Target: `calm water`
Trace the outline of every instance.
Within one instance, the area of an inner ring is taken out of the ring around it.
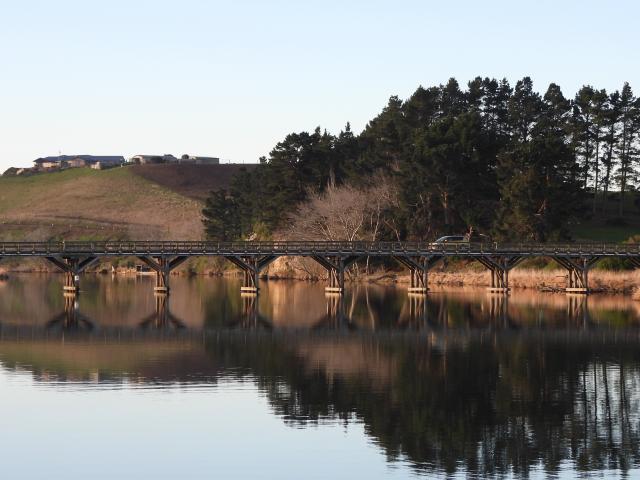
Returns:
[[[258,302],[240,296],[238,281],[208,278],[173,278],[170,301],[156,301],[152,291],[153,277],[83,277],[83,292],[76,300],[63,298],[60,276],[23,275],[0,283],[0,466],[3,478],[351,478],[509,478],[640,477],[640,303],[620,297],[593,296],[587,299],[562,295],[515,292],[507,301],[478,290],[433,291],[425,302],[393,287],[351,287],[343,300],[325,296],[322,283],[266,282]]]

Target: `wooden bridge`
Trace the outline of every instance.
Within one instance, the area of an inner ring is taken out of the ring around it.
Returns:
[[[588,272],[600,260],[606,258],[624,259],[640,269],[640,244],[584,243],[580,244],[480,243],[378,242],[347,241],[331,242],[322,241],[230,242],[197,241],[62,241],[58,242],[0,242],[0,259],[14,257],[38,257],[46,259],[66,274],[64,289],[71,294],[79,289],[79,275],[102,259],[117,257],[136,257],[156,272],[156,293],[169,293],[169,273],[190,258],[204,256],[226,258],[244,272],[242,292],[258,294],[258,280],[263,270],[278,257],[297,256],[311,258],[327,270],[329,282],[326,292],[343,293],[345,284],[345,271],[356,262],[367,257],[393,259],[410,270],[410,293],[425,294],[428,290],[428,272],[439,262],[449,258],[469,258],[477,261],[491,272],[491,291],[498,293],[509,292],[509,272],[526,258],[551,258],[567,271],[567,293],[589,293]]]

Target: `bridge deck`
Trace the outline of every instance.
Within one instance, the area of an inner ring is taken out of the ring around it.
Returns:
[[[592,243],[537,244],[529,243],[452,243],[402,242],[355,242],[295,241],[255,242],[168,241],[98,241],[92,242],[67,241],[63,242],[0,242],[0,257],[15,256],[19,257],[76,256],[136,256],[140,255],[161,256],[168,255],[191,256],[244,256],[248,257],[268,255],[285,256],[345,256],[349,255],[386,257],[397,256],[461,256],[465,257],[502,256],[540,257],[546,256],[580,258],[585,257],[640,257],[640,244]]]

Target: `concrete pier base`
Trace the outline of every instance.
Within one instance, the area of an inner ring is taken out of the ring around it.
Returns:
[[[566,288],[565,291],[567,294],[578,295],[588,295],[591,291],[587,288],[577,287],[579,288],[573,287],[575,288]]]
[[[335,287],[327,286],[329,287],[325,287],[325,293],[342,294],[344,290],[342,287]]]
[[[489,293],[498,294],[507,294],[509,293],[511,289],[507,287],[487,287],[486,291]]]
[[[422,295],[427,294],[427,292],[430,290],[426,287],[409,287],[408,289],[408,293],[411,294],[417,295],[422,294]]]

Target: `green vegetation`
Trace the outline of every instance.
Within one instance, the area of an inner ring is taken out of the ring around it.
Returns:
[[[336,136],[321,130],[289,134],[255,169],[238,172],[228,192],[212,195],[203,213],[208,236],[219,239],[265,237],[388,240],[432,240],[441,235],[480,231],[500,240],[549,241],[579,239],[620,241],[640,232],[640,201],[636,195],[640,125],[640,103],[628,84],[612,94],[586,85],[571,100],[564,97],[559,86],[551,84],[543,95],[535,92],[530,77],[518,81],[513,88],[507,81],[479,77],[470,82],[464,91],[453,78],[445,85],[417,89],[406,102],[392,96],[384,109],[356,136],[348,126]],[[219,226],[222,218],[230,219],[234,225]]]

